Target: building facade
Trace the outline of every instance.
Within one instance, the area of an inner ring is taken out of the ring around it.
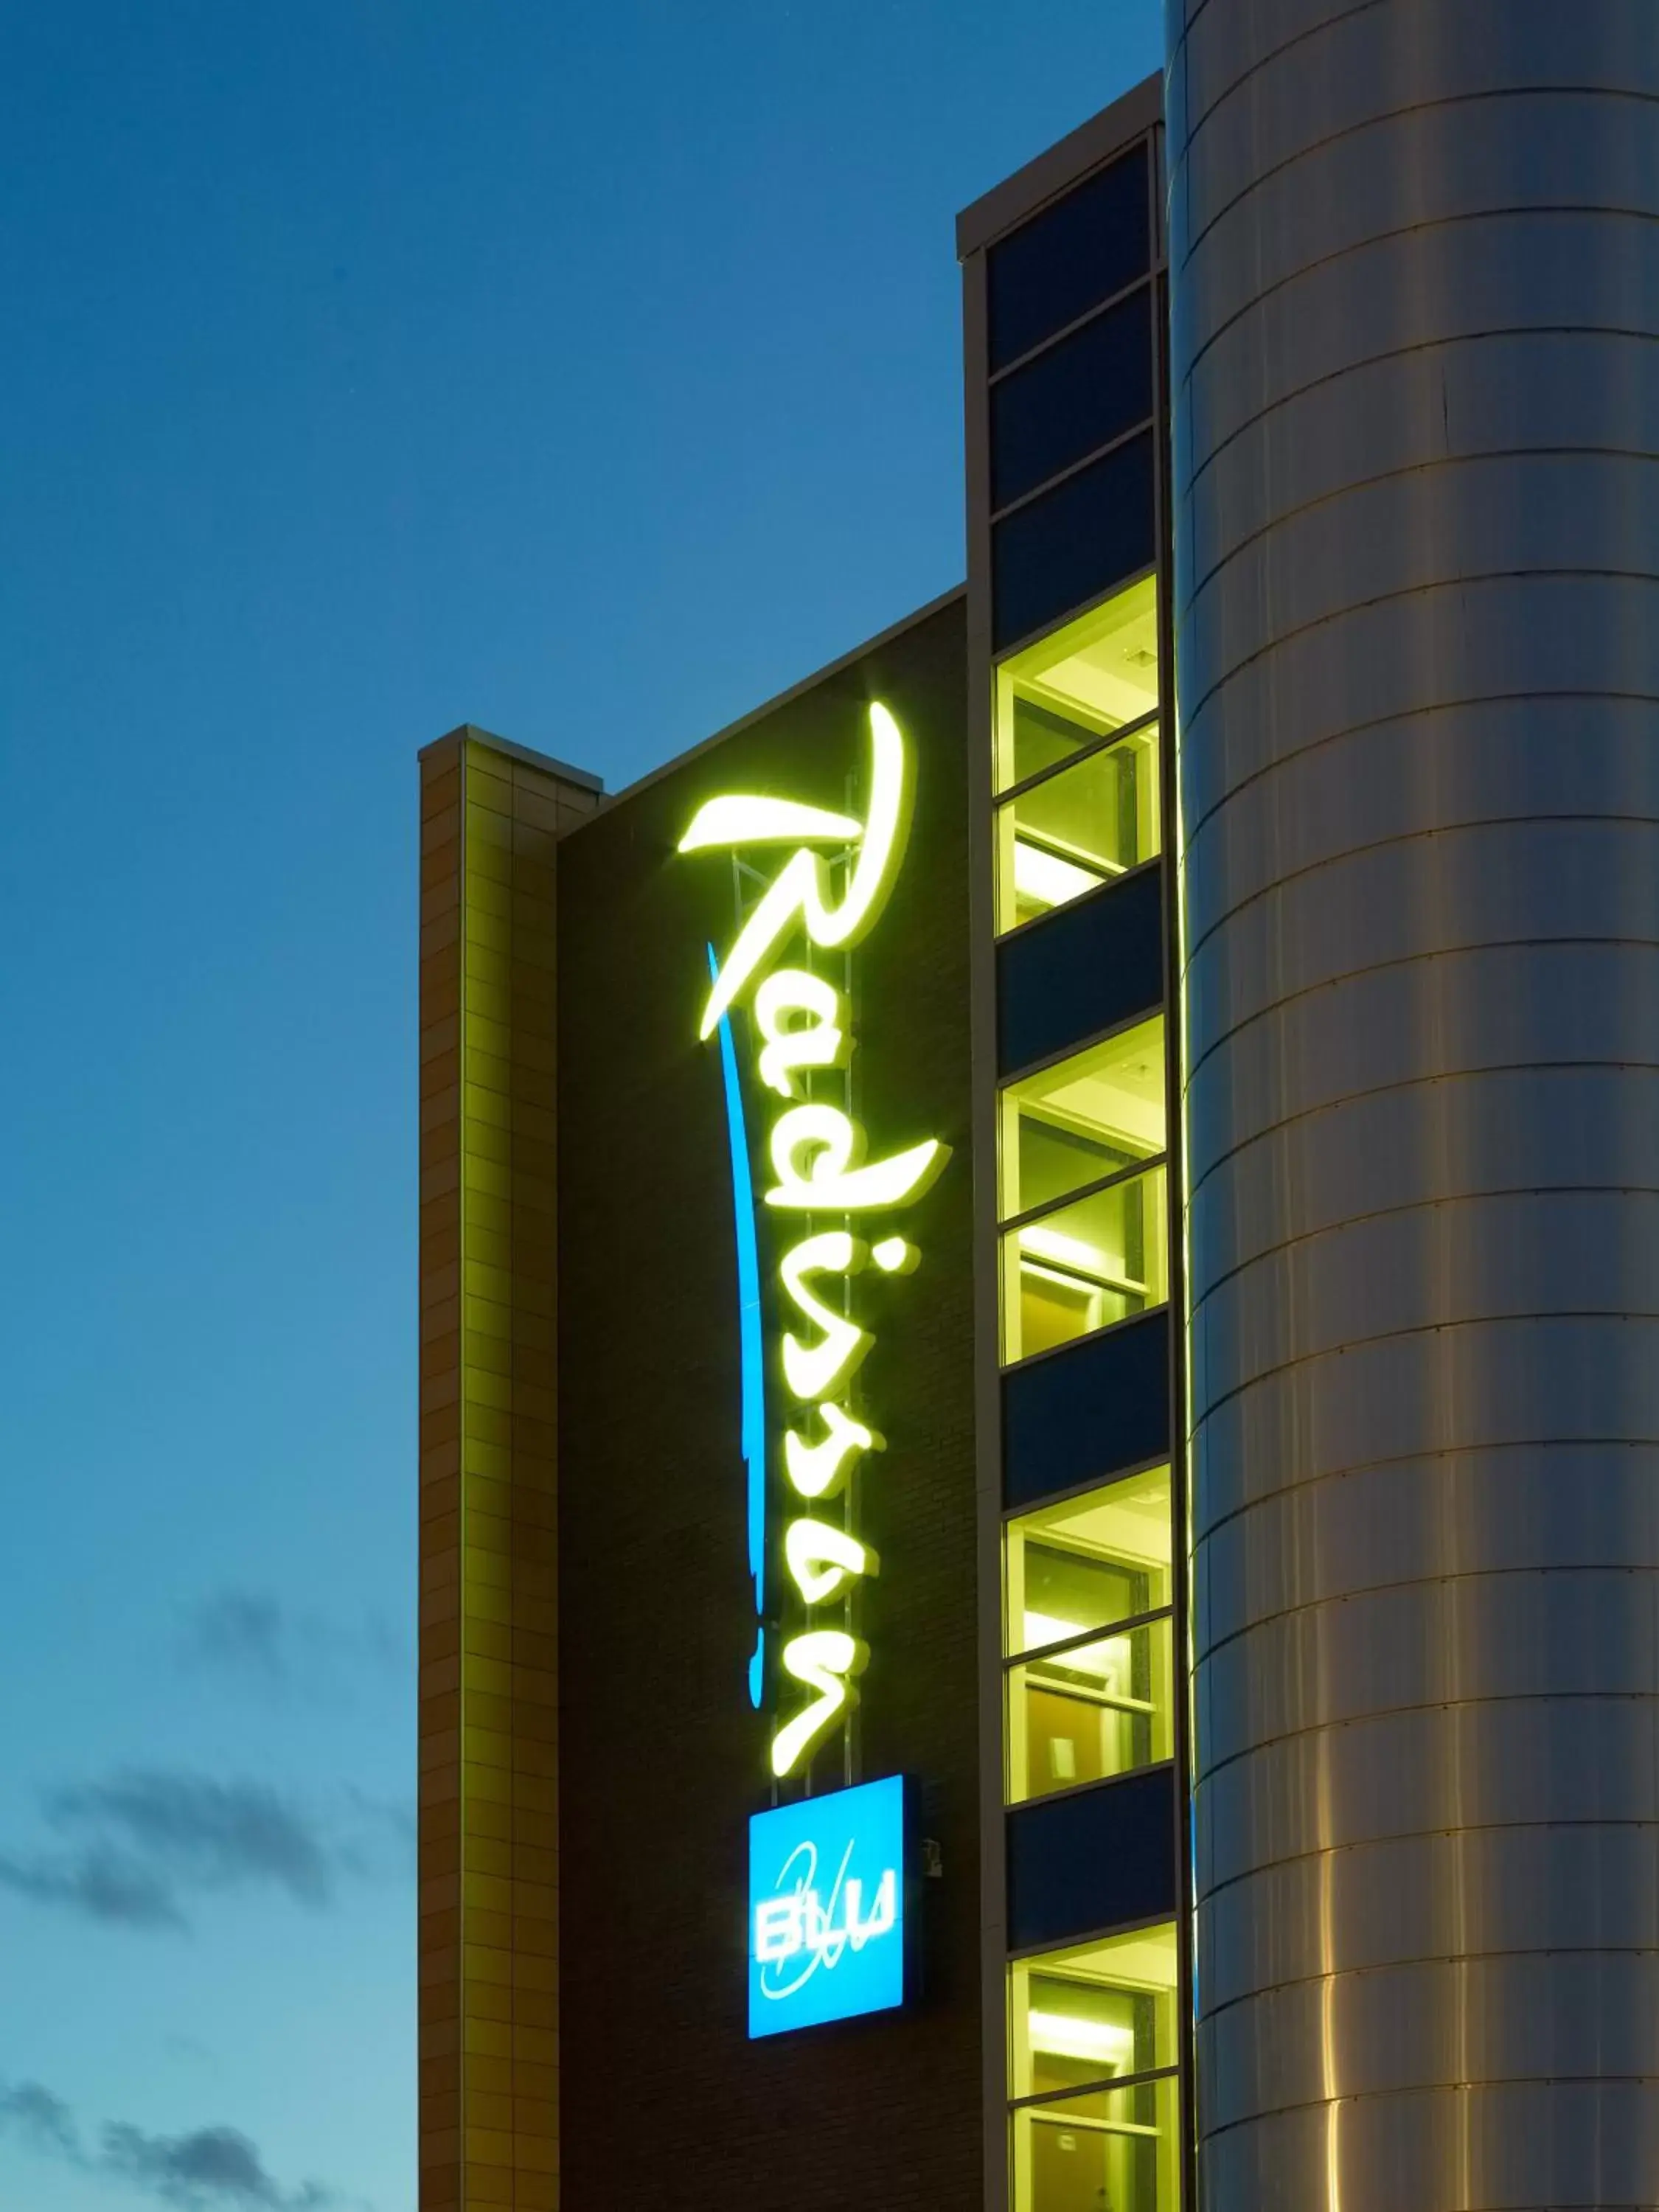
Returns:
[[[1659,1130],[1659,739],[1652,605],[1659,27],[1650,2],[1188,5],[1170,7],[1170,65],[963,214],[966,585],[626,791],[468,726],[422,755],[422,2207],[1066,2212],[1635,2205],[1659,2201],[1659,1842],[1652,1239]]]

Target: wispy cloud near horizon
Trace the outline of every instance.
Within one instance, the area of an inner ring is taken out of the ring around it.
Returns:
[[[101,2179],[122,2183],[178,2212],[326,2212],[345,2202],[336,2191],[314,2179],[285,2188],[270,2173],[257,2145],[240,2131],[225,2125],[211,2125],[173,2136],[155,2135],[127,2122],[106,2122],[89,2145],[70,2106],[37,2081],[0,2082],[0,2135],[26,2149]]]
[[[191,1906],[203,1898],[227,1893],[273,1891],[311,1911],[330,1908],[343,1879],[381,1879],[407,1867],[410,1822],[404,1808],[378,1804],[354,1790],[333,1816],[320,1814],[264,1784],[151,1769],[129,1769],[100,1781],[60,1787],[44,1795],[41,1809],[53,1842],[32,1852],[0,1851],[0,1887],[33,1901],[75,1912],[93,1921],[140,1929],[189,1932]]]
[[[183,1610],[175,1656],[186,1674],[222,1676],[270,1696],[337,1698],[355,1676],[396,1677],[412,1665],[407,1644],[385,1620],[373,1614],[352,1626],[312,1610],[295,1610],[269,1589],[228,1584]]]

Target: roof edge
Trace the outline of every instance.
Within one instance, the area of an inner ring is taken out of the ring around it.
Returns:
[[[605,793],[602,777],[465,721],[421,749],[417,757],[422,759],[441,747],[470,740],[478,742],[514,759],[554,775],[568,782],[598,793]]]
[[[957,218],[957,259],[968,259],[1036,214],[1040,208],[1123,150],[1164,119],[1164,77],[1156,71],[972,203]]]
[[[630,798],[796,699],[942,611],[948,605],[966,597],[966,582],[957,585],[681,752],[659,764],[610,797],[609,806]]]

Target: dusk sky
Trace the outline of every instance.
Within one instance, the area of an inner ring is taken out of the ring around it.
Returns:
[[[6,9],[0,33],[1,225],[9,314],[0,369],[3,969],[0,1455],[8,1504],[0,1628],[0,2206],[6,2212],[277,2212],[414,2205],[415,988],[416,748],[465,719],[626,783],[960,580],[963,558],[957,210],[1158,64],[1158,0],[854,0],[852,3],[298,0],[67,3]]]

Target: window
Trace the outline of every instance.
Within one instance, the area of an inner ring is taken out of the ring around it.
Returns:
[[[1176,2109],[1176,1940],[1172,1923],[1017,1962],[1010,1971],[1011,2192],[1016,2212],[1175,2212],[1179,2200]]]
[[[1126,1167],[1162,1158],[1167,1146],[1164,1018],[1161,1014],[1005,1088],[1002,1094],[1000,1217],[1006,1220],[1042,1208]]]
[[[1006,1796],[1012,1803],[1133,1771],[1173,1756],[1170,1473],[1164,1467],[1010,1521],[1005,1539],[1005,1605]]]
[[[1164,1019],[1160,1015],[1004,1089],[1000,1099],[1000,1216],[1009,1225],[1002,1239],[1002,1357],[1006,1364],[1064,1343],[1163,1303],[1167,1295]]]
[[[1150,196],[1146,149],[1143,143],[1036,216],[990,250],[988,259],[988,356],[992,372],[1005,367],[1145,273],[1151,263]]]
[[[994,521],[991,541],[993,649],[1000,653],[1149,568],[1154,561],[1155,533],[1154,433],[1150,426]]]
[[[1012,1231],[1003,1240],[1003,1358],[1006,1364],[1076,1340],[1163,1304],[1167,1297],[1165,1256],[1167,1206],[1165,1170],[1161,1164],[1141,1174],[1127,1173],[1087,1196]]]
[[[1161,848],[1156,588],[1150,577],[1031,649],[1011,658],[997,672],[997,787],[1013,794],[996,817],[997,928],[1004,932],[1084,895],[1156,855]]]
[[[1007,933],[995,944],[998,1069],[1000,1076],[1011,1080],[1094,1037],[1149,1017],[1164,1002],[1164,880],[1161,862],[1137,870],[1097,896],[1075,900],[1030,927]]]
[[[990,390],[992,501],[994,509],[1004,508],[1153,414],[1152,287],[1145,285],[996,383]]]

